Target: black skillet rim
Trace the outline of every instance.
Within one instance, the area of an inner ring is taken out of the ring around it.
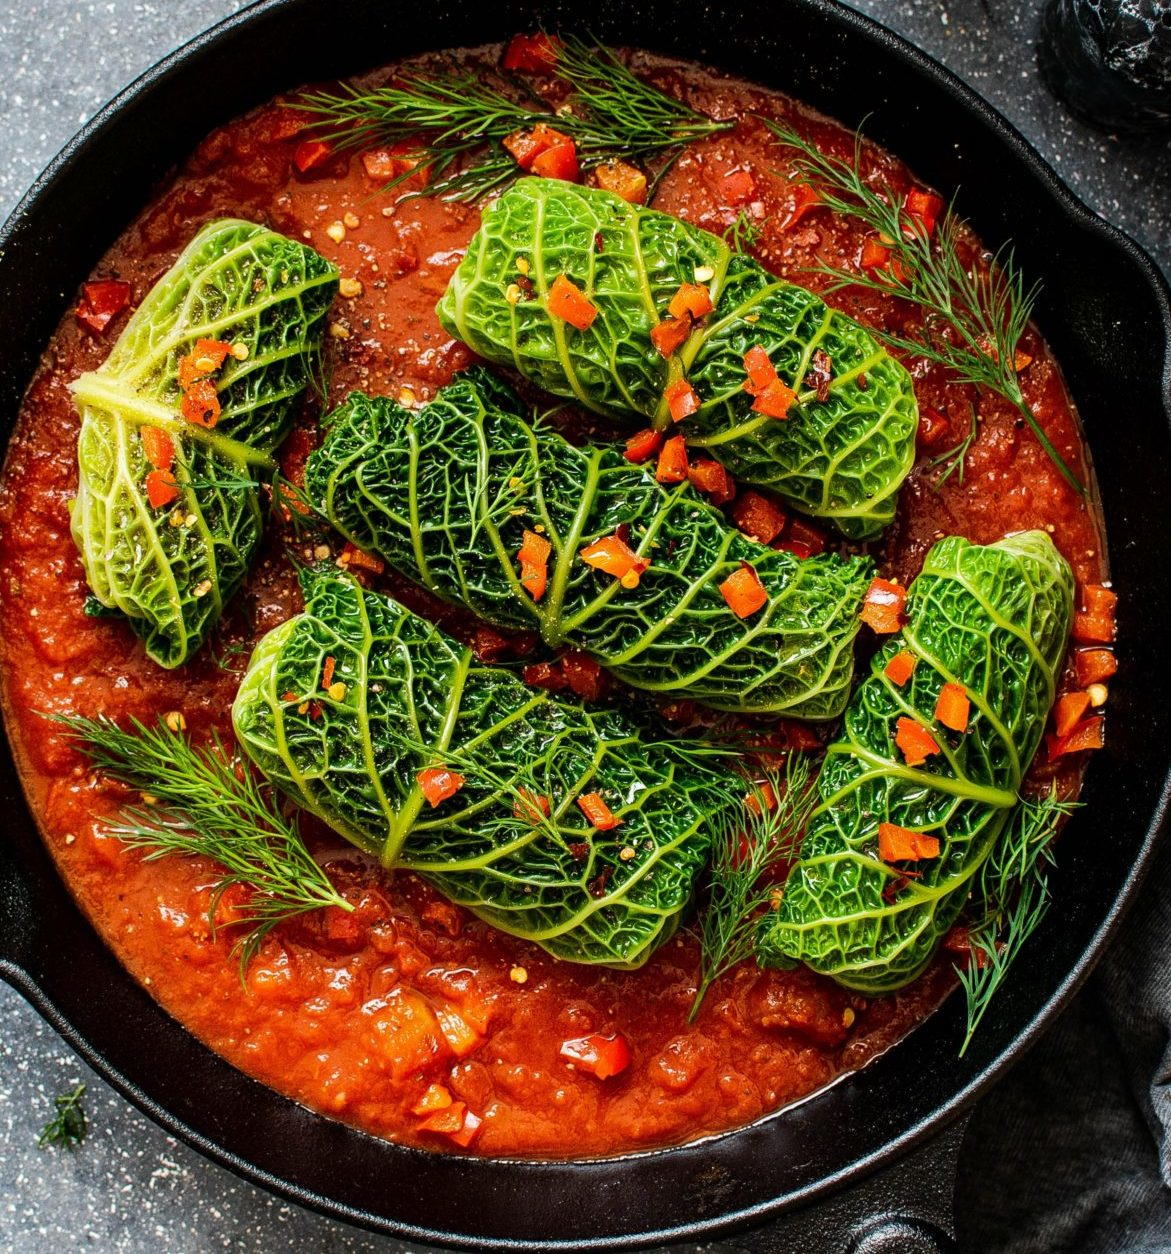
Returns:
[[[918,1120],[858,1159],[795,1190],[727,1213],[716,1213],[639,1231],[540,1242],[543,1248],[622,1248],[713,1233],[807,1201],[905,1152],[958,1114],[1023,1052],[1079,985],[1115,929],[1140,880],[1171,799],[1166,781],[1134,864],[1084,950],[1008,1046]],[[16,962],[0,960],[0,972],[19,988],[86,1061],[157,1122],[218,1163],[300,1204],[408,1239],[477,1248],[529,1247],[533,1242],[497,1236],[466,1234],[392,1219],[332,1198],[322,1192],[288,1181],[222,1145],[216,1137],[177,1116],[166,1105],[106,1060],[55,1004],[53,996]],[[814,11],[882,46],[912,72],[930,78],[965,110],[975,115],[1033,171],[1065,213],[1141,270],[1162,316],[1165,353],[1162,375],[1164,392],[1171,395],[1171,305],[1164,279],[1140,247],[1077,200],[1014,127],[956,77],[918,49],[868,17],[828,0],[797,0],[794,6]],[[87,123],[38,178],[0,232],[0,252],[10,243],[15,226],[35,212],[39,199],[113,117],[157,83],[175,73],[194,54],[228,39],[236,30],[283,6],[285,0],[261,0],[200,34],[138,78]],[[725,1143],[760,1138],[759,1132],[807,1107],[821,1105],[857,1077],[845,1077],[843,1081],[753,1125],[682,1147],[643,1152],[597,1161],[536,1163],[523,1160],[460,1160],[469,1179],[503,1171],[527,1178],[580,1176],[595,1168],[636,1169],[639,1163],[704,1154]],[[954,1018],[954,1003],[917,1031],[946,1039]],[[438,1156],[389,1146],[404,1167],[432,1165]]]

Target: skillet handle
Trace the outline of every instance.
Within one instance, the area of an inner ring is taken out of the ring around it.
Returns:
[[[821,1201],[738,1237],[734,1245],[752,1254],[860,1254],[953,1254],[957,1250],[953,1206],[959,1150],[969,1117],[966,1113],[934,1138],[887,1167]],[[839,1134],[849,1136],[849,1128],[841,1128]]]

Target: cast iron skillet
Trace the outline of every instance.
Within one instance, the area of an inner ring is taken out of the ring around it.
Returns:
[[[157,180],[213,126],[293,84],[343,75],[417,51],[496,40],[535,26],[589,28],[601,38],[703,61],[786,91],[851,125],[860,123],[938,188],[960,188],[959,206],[989,243],[1012,237],[1025,272],[1045,283],[1037,316],[1067,373],[1097,460],[1120,600],[1120,673],[1113,689],[1109,745],[1091,765],[1083,809],[1063,836],[1053,908],[964,1059],[956,1058],[962,1012],[957,999],[870,1067],[751,1127],[680,1148],[592,1162],[477,1161],[396,1147],[321,1118],[245,1077],[189,1036],[120,967],[78,911],[57,875],[25,806],[9,751],[0,754],[0,802],[8,819],[0,856],[0,970],[97,1070],[165,1127],[235,1171],[304,1204],[403,1237],[469,1247],[620,1248],[703,1235],[764,1219],[850,1183],[847,1201],[822,1203],[820,1225],[803,1226],[802,1249],[842,1248],[841,1235],[866,1207],[899,1204],[861,1179],[946,1125],[1023,1050],[1083,979],[1134,893],[1166,809],[1171,715],[1171,661],[1164,640],[1171,609],[1164,543],[1171,530],[1171,311],[1164,282],[1142,251],[1079,204],[1005,120],[926,56],[870,20],[829,0],[793,0],[763,8],[758,0],[595,0],[589,5],[435,1],[424,6],[378,0],[262,0],[163,61],[103,110],[56,159],[13,215],[0,238],[0,342],[6,347],[0,413],[7,432],[41,351],[84,275],[149,197]],[[922,1230],[886,1226],[853,1248],[934,1248]],[[757,1240],[789,1242],[796,1230],[788,1227]],[[909,1214],[933,1204],[911,1198]]]

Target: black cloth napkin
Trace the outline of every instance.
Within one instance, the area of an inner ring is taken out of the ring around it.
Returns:
[[[1085,988],[1040,1042],[975,1109],[960,1153],[955,1212],[961,1251],[972,1254],[1171,1254],[1171,841],[1164,842],[1138,901]],[[1105,826],[1097,837],[1111,839]]]

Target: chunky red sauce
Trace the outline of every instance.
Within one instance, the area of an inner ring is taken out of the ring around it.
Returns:
[[[300,607],[282,537],[274,536],[210,648],[178,672],[150,664],[127,627],[82,615],[86,583],[68,530],[78,424],[66,385],[102,361],[124,315],[97,337],[65,318],[29,391],[0,487],[0,631],[8,724],[32,805],[63,874],[99,931],[137,978],[191,1031],[246,1072],[316,1109],[389,1138],[450,1149],[447,1138],[418,1131],[417,1102],[431,1083],[441,1082],[483,1120],[471,1150],[488,1155],[592,1155],[675,1142],[749,1122],[865,1063],[927,1015],[952,983],[947,959],[901,994],[870,1000],[803,971],[762,973],[747,965],[717,984],[693,1027],[685,1023],[698,969],[696,945],[677,936],[640,972],[618,973],[557,963],[532,945],[494,932],[407,874],[387,875],[322,830],[310,839],[358,909],[320,912],[271,936],[241,984],[229,933],[211,937],[206,915],[215,866],[171,858],[147,863],[101,831],[125,795],[96,777],[40,713],[62,711],[148,720],[178,709],[195,737],[229,732],[226,714],[253,641]],[[332,402],[356,388],[428,397],[470,359],[438,326],[433,308],[478,222],[474,209],[423,199],[391,206],[357,158],[338,157],[307,179],[293,172],[286,113],[268,106],[212,134],[104,258],[95,275],[129,281],[138,301],[203,221],[227,215],[252,219],[310,243],[361,284],[360,295],[338,298],[327,347]],[[934,488],[926,450],[902,495],[899,517],[880,550],[884,574],[910,579],[935,538],[953,532],[987,543],[1014,529],[1047,528],[1082,580],[1099,581],[1106,570],[1096,515],[1063,481],[1010,406],[915,363],[919,402],[947,416],[958,439],[977,403],[982,421],[963,477]],[[743,120],[733,132],[691,147],[664,180],[654,205],[722,233],[744,208],[761,230],[755,252],[774,272],[819,287],[812,263],[855,264],[862,242],[858,227],[819,208],[786,227],[795,200],[781,156],[758,122]],[[718,117],[765,111],[790,119],[818,143],[845,152],[853,137],[784,99],[695,70],[656,66],[658,80]],[[1058,368],[1038,335],[1028,332],[1024,391],[1053,441],[1071,465],[1086,467],[1078,424]],[[630,1065],[602,1081],[558,1057],[564,1039],[619,1031],[631,1045]],[[915,311],[857,290],[829,298],[866,323],[914,323]],[[473,629],[461,615],[390,579],[382,584],[460,635]],[[460,1007],[478,1031],[454,1051],[433,1028],[432,1011]],[[293,473],[316,437],[311,413],[290,440],[286,466]],[[875,152],[867,158],[901,190],[911,177],[894,158]],[[747,203],[728,204],[726,173],[751,171]]]

